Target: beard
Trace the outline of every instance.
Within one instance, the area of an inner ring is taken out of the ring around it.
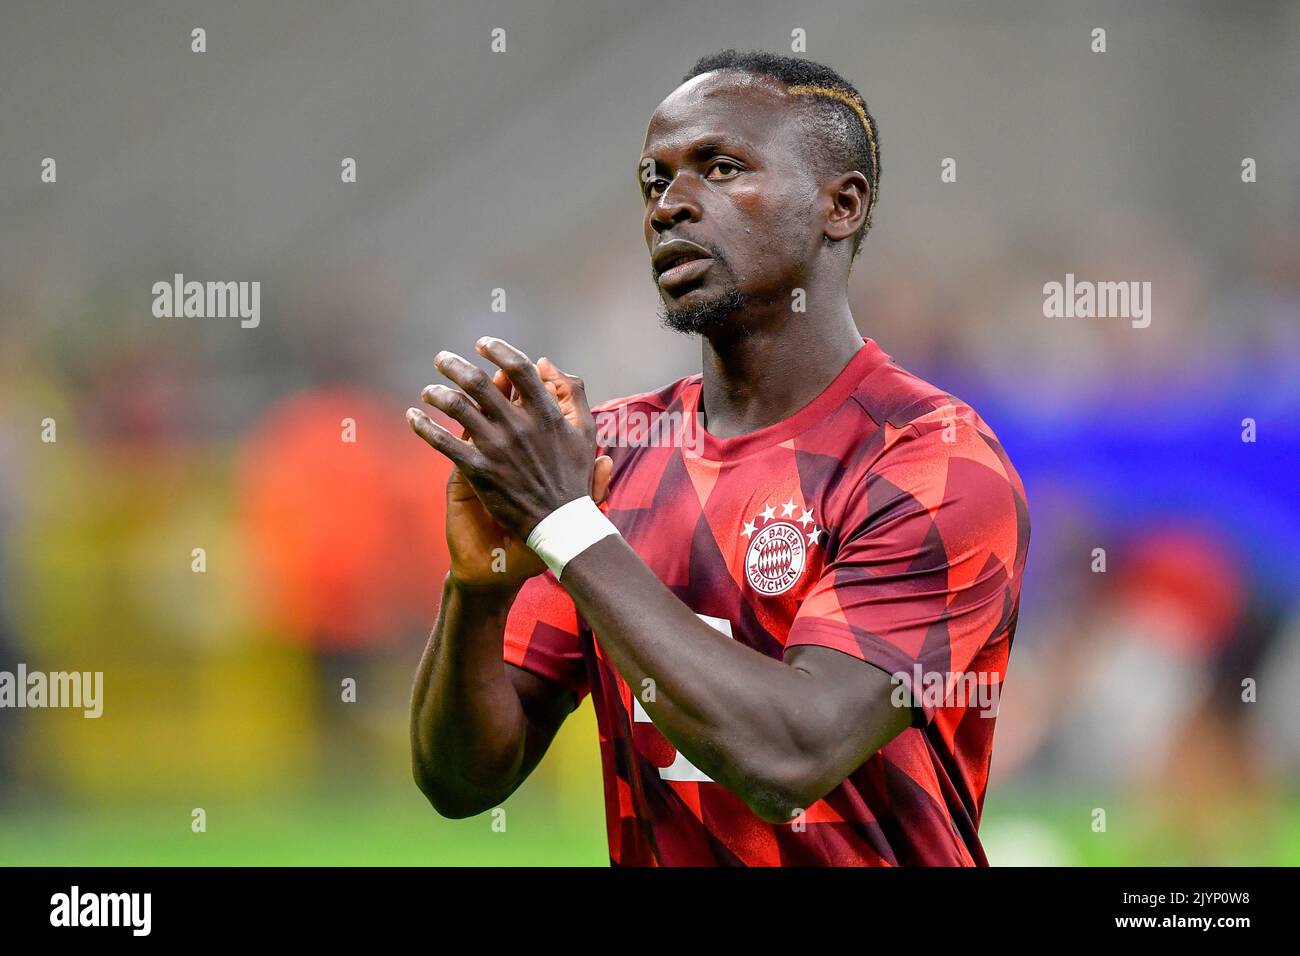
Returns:
[[[720,331],[727,326],[732,316],[741,311],[749,304],[749,297],[737,289],[733,288],[709,300],[690,306],[669,307],[665,302],[661,304],[661,325],[670,330],[690,335],[709,335]]]

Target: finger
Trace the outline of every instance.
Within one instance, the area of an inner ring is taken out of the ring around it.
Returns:
[[[406,418],[412,430],[436,450],[451,460],[459,468],[474,470],[477,466],[479,453],[472,444],[457,438],[418,408],[408,408]]]
[[[546,390],[536,368],[526,354],[501,339],[485,336],[478,340],[476,347],[480,354],[501,368],[521,395],[524,406],[539,411],[554,409],[556,404]]]
[[[499,420],[510,414],[509,401],[494,384],[491,375],[457,354],[443,350],[435,356],[434,365],[441,373],[454,382],[468,395],[474,399],[484,417]]]
[[[613,470],[613,459],[607,455],[602,455],[596,459],[593,475],[591,496],[597,504],[602,503],[608,495],[609,486]]]
[[[585,419],[591,413],[585,391],[585,384],[580,378],[561,371],[549,358],[543,357],[538,361],[538,370],[543,380],[554,384],[561,404],[567,400],[571,401],[578,415]]]
[[[538,360],[537,365],[540,377],[548,384],[553,385],[564,375],[558,368],[552,360],[544,356]]]
[[[427,385],[421,392],[421,400],[435,407],[462,425],[468,437],[484,435],[491,427],[476,403],[461,391],[438,383]]]
[[[584,386],[581,379],[563,372],[548,358],[543,357],[538,363],[538,369],[548,389],[556,398],[567,420],[576,428],[589,438],[594,438],[597,432],[596,423],[589,409]]]
[[[519,398],[515,393],[513,385],[506,374],[501,369],[497,369],[493,374],[493,383],[502,393],[506,399],[515,405],[519,405]]]

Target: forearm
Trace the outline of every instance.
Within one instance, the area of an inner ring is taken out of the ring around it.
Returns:
[[[496,364],[521,396],[515,404],[483,372],[453,353],[440,352],[434,363],[465,392],[441,387],[426,389],[426,399],[463,426],[467,439],[458,438],[414,408],[407,413],[413,427],[430,445],[453,461],[484,509],[519,541],[528,541],[551,561],[567,560],[560,580],[606,653],[667,739],[695,766],[742,798],[753,810],[768,819],[782,819],[831,790],[897,731],[901,709],[889,707],[889,677],[872,665],[829,648],[796,647],[779,660],[719,635],[671,593],[620,536],[605,537],[571,558],[573,541],[557,529],[564,526],[585,535],[604,528],[563,524],[533,535],[546,519],[594,489],[597,472],[592,466],[596,431],[581,381],[557,372],[544,383],[528,357],[502,340],[486,337],[477,342],[478,352]],[[613,459],[602,455],[608,481]],[[646,693],[645,680],[654,681],[654,694]]]
[[[411,705],[411,737],[413,769],[418,784],[441,814],[448,816],[469,816],[497,804],[518,785],[526,747],[527,721],[520,699],[503,666],[503,636],[507,617],[518,588],[505,591],[462,588],[446,576],[438,618],[419,665]]]
[[[823,746],[818,742],[834,732],[835,713],[819,701],[814,681],[806,673],[725,637],[700,619],[661,582],[620,536],[607,536],[567,564],[560,580],[599,639],[601,646],[664,736],[697,767],[738,795],[760,814],[786,820],[803,795],[804,782],[817,776],[810,764]],[[653,681],[653,694],[643,693],[646,678]]]

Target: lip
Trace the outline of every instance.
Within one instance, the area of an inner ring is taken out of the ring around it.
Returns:
[[[667,269],[658,276],[658,283],[661,288],[668,289],[698,280],[712,267],[714,260],[710,257],[692,259]]]
[[[660,287],[665,289],[701,278],[713,264],[713,258],[709,251],[701,246],[684,239],[672,239],[660,243],[652,255],[652,261]]]

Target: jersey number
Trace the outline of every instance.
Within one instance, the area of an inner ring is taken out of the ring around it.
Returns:
[[[676,752],[674,761],[670,766],[658,768],[661,779],[673,781],[688,781],[713,782],[712,778],[696,767],[681,752]],[[730,620],[696,613],[700,619],[729,638],[733,637]],[[652,719],[643,708],[639,699],[633,695],[634,723],[653,723]]]

